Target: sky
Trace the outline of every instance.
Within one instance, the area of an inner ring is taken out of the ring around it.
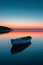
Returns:
[[[43,28],[43,0],[0,0],[0,25],[7,26],[13,28]]]

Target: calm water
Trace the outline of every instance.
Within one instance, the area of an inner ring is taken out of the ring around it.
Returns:
[[[43,65],[43,32],[11,32],[9,33],[0,35],[0,65]],[[18,38],[18,37],[22,37],[23,36],[32,36],[32,42],[31,40],[32,44],[22,51],[21,52],[12,54],[11,51],[12,46],[11,43],[11,39]]]

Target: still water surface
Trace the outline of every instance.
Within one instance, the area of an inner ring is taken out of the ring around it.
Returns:
[[[9,32],[11,33],[2,34],[2,36],[0,33],[0,65],[43,65],[43,32]],[[31,36],[32,38],[31,42],[33,43],[22,51],[17,53],[12,54],[11,51],[12,46],[11,41],[11,39],[19,38],[20,37],[24,37],[25,36]]]

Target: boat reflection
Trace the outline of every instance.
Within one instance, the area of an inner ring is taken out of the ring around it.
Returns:
[[[31,45],[33,43],[29,42],[27,43],[22,44],[12,45],[11,50],[11,54],[13,54],[21,52]]]

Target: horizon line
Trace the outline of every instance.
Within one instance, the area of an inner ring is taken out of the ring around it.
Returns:
[[[13,28],[12,30],[16,32],[43,32],[43,28]]]

